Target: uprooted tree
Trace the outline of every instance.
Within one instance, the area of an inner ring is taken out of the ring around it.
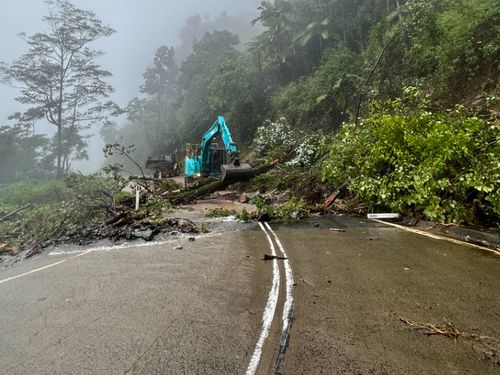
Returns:
[[[116,114],[119,110],[117,106],[107,99],[113,88],[103,80],[112,74],[104,69],[95,61],[103,52],[90,48],[89,44],[101,38],[109,36],[115,31],[107,26],[92,12],[79,9],[65,0],[46,0],[50,14],[42,19],[48,30],[24,37],[29,47],[28,52],[9,65],[0,65],[0,72],[5,80],[21,91],[16,101],[29,106],[26,111],[14,114],[11,118],[19,124],[30,127],[44,119],[57,128],[53,146],[57,165],[57,175],[60,179],[68,169],[72,158],[86,158],[86,141],[82,131],[96,125],[105,123],[109,115]]]

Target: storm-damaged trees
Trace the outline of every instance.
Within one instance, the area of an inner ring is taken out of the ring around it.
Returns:
[[[104,80],[112,74],[104,69],[95,61],[103,52],[90,48],[90,44],[98,39],[109,36],[115,31],[102,23],[93,12],[79,9],[67,1],[61,0],[46,0],[50,14],[42,18],[47,30],[27,37],[21,34],[29,46],[28,51],[10,65],[4,64],[0,68],[3,78],[19,90],[17,101],[29,106],[25,112],[14,114],[11,118],[21,125],[30,126],[44,120],[58,128],[52,145],[56,160],[57,175],[60,179],[68,169],[72,158],[86,158],[86,140],[82,131],[96,125],[105,123],[109,115],[116,114],[119,110],[117,106],[107,99],[113,88]]]

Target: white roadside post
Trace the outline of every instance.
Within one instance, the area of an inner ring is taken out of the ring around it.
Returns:
[[[371,213],[373,214],[368,214],[367,217],[369,219],[396,219],[400,218],[400,214],[396,213]]]
[[[140,193],[141,189],[138,183],[136,186],[136,197],[135,206],[135,210],[139,210],[140,202]]]

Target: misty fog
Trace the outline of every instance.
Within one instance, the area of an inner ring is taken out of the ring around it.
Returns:
[[[139,95],[139,88],[143,80],[143,73],[152,62],[155,51],[163,45],[176,47],[176,59],[184,59],[190,52],[192,41],[201,38],[205,32],[226,29],[240,36],[241,43],[240,48],[249,40],[259,34],[260,26],[251,26],[250,22],[257,14],[257,7],[260,2],[255,0],[186,0],[181,2],[149,0],[139,2],[134,0],[72,0],[75,6],[85,10],[91,10],[106,24],[112,27],[117,33],[93,43],[92,47],[101,50],[106,54],[98,60],[102,67],[114,75],[108,79],[115,91],[110,98],[123,108],[130,100]],[[42,19],[48,12],[48,7],[43,0],[24,0],[15,2],[1,1],[0,8],[2,19],[0,26],[0,62],[10,63],[27,51],[27,44],[19,34],[24,33],[28,36],[45,30]],[[99,129],[94,128],[88,150],[89,160],[72,161],[72,168],[86,173],[98,170],[102,165],[104,159],[102,151],[103,142],[99,136]],[[26,110],[23,105],[14,100],[19,91],[6,85],[0,85],[0,126],[12,124],[7,118],[15,112]],[[51,135],[55,133],[52,126],[39,121],[35,128],[36,132]],[[126,120],[123,116],[115,120],[120,127]]]

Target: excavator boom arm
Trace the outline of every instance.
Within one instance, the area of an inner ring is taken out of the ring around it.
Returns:
[[[239,163],[239,162],[237,145],[233,142],[231,134],[223,116],[218,116],[217,120],[213,124],[209,130],[203,135],[201,145],[201,153],[202,169],[209,168],[209,151],[212,140],[220,133],[226,150],[230,156],[232,163]]]

